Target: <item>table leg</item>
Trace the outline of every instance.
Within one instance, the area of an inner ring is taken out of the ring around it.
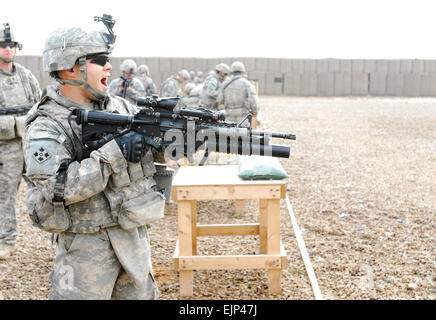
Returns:
[[[178,225],[179,247],[179,256],[192,256],[193,245],[192,240],[193,240],[192,223],[192,201],[178,200]],[[179,272],[180,292],[180,296],[193,296],[193,270],[182,270]]]
[[[192,232],[192,255],[197,255],[197,201],[194,200],[189,202],[191,202],[191,218],[192,224],[191,228]]]
[[[267,250],[267,220],[268,214],[267,208],[268,210],[268,204],[267,200],[263,199],[259,200],[259,231],[260,245],[260,249],[259,253],[262,254],[266,254]]]
[[[267,254],[280,254],[280,199],[268,199],[267,204]],[[281,273],[281,269],[268,269],[269,290],[270,294],[277,294],[281,293],[280,278]]]

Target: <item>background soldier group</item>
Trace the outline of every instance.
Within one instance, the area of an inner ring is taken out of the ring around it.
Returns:
[[[160,91],[160,97],[179,97],[180,101],[175,110],[184,109],[196,109],[201,106],[213,110],[221,110],[225,111],[227,120],[234,122],[242,120],[247,113],[251,113],[256,116],[258,112],[258,98],[256,90],[254,86],[248,79],[245,67],[243,63],[239,61],[234,61],[230,67],[224,63],[219,63],[208,75],[204,81],[202,81],[202,72],[189,72],[185,69],[180,70],[177,75],[170,76],[162,83]],[[136,104],[137,97],[156,95],[157,92],[155,84],[149,75],[149,68],[145,64],[136,69],[136,64],[131,58],[123,61],[120,68],[123,73],[121,77],[112,81],[110,85],[109,92],[112,94],[127,98],[132,104]],[[123,88],[126,85],[127,94],[123,92]],[[141,82],[142,86],[138,83]]]

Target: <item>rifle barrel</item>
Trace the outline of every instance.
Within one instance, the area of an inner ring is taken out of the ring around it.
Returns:
[[[271,137],[280,138],[285,139],[296,140],[296,135],[292,134],[281,133],[275,132],[262,131],[252,130],[252,134],[255,135],[263,136],[268,135]]]

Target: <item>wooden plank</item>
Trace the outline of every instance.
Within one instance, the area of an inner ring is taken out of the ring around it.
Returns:
[[[239,165],[208,165],[206,166],[184,166],[180,168],[174,178],[173,183],[173,187],[188,186],[197,186],[240,185],[286,185],[286,180],[244,180],[238,177],[239,169]]]
[[[291,220],[293,228],[305,267],[310,280],[315,297],[316,300],[323,300],[323,297],[319,288],[316,276],[313,269],[307,249],[295,216],[288,196],[287,195],[285,200]]]
[[[267,200],[259,200],[259,213],[260,215],[259,220],[260,228],[259,226],[260,247],[260,254],[266,254],[267,250],[267,222],[268,224],[267,216],[268,218],[267,211],[268,207],[267,204]]]
[[[239,200],[266,199],[280,199],[282,194],[280,186],[262,185],[249,185],[239,186],[192,186],[176,187],[174,190],[176,200],[228,200],[235,199]]]
[[[271,200],[267,200],[267,254],[280,254],[280,199],[275,200]]]
[[[193,296],[193,271],[191,270],[181,270],[179,271],[179,275],[180,295],[183,296]]]
[[[191,212],[191,201],[178,201],[178,227],[179,249],[181,255],[192,255],[192,235]]]
[[[191,201],[178,201],[178,220],[179,252],[180,255],[192,255],[192,235],[191,212]],[[183,296],[193,296],[193,271],[179,271],[180,295]],[[180,267],[180,258],[179,260],[179,269]]]
[[[235,208],[236,214],[240,215],[241,214],[242,214],[244,210],[244,206],[245,204],[244,200],[236,200],[234,201],[235,203]]]
[[[269,269],[268,272],[268,285],[269,293],[272,295],[276,295],[281,293],[281,284],[280,286],[281,271],[280,269],[278,270]]]
[[[228,255],[224,256],[179,256],[179,270],[216,270],[220,269],[224,270],[243,269],[276,269],[280,274],[281,262],[282,257],[279,255]]]
[[[202,236],[222,236],[245,235],[255,235],[259,234],[259,224],[217,224],[201,225],[197,225],[197,237]]]
[[[177,240],[176,243],[175,249],[173,255],[173,260],[174,268],[175,270],[179,270],[179,240]]]
[[[196,201],[191,201],[191,220],[192,240],[192,254],[195,255],[197,254],[197,205]]]
[[[267,200],[267,210],[268,214],[267,221],[267,254],[270,255],[276,254],[280,254],[280,200]],[[281,289],[280,282],[281,270],[268,270],[269,294],[281,294]]]

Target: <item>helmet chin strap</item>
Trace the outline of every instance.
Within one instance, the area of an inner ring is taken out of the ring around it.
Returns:
[[[91,87],[87,82],[86,62],[86,58],[85,57],[81,57],[80,59],[79,57],[79,67],[81,75],[81,81],[71,80],[61,79],[57,76],[56,79],[59,83],[64,84],[68,84],[76,86],[83,86],[98,100],[103,100],[107,98],[107,93],[103,91],[97,90]]]
[[[4,62],[4,63],[8,63],[13,62],[13,57],[12,59],[10,58],[0,58],[0,60]]]

